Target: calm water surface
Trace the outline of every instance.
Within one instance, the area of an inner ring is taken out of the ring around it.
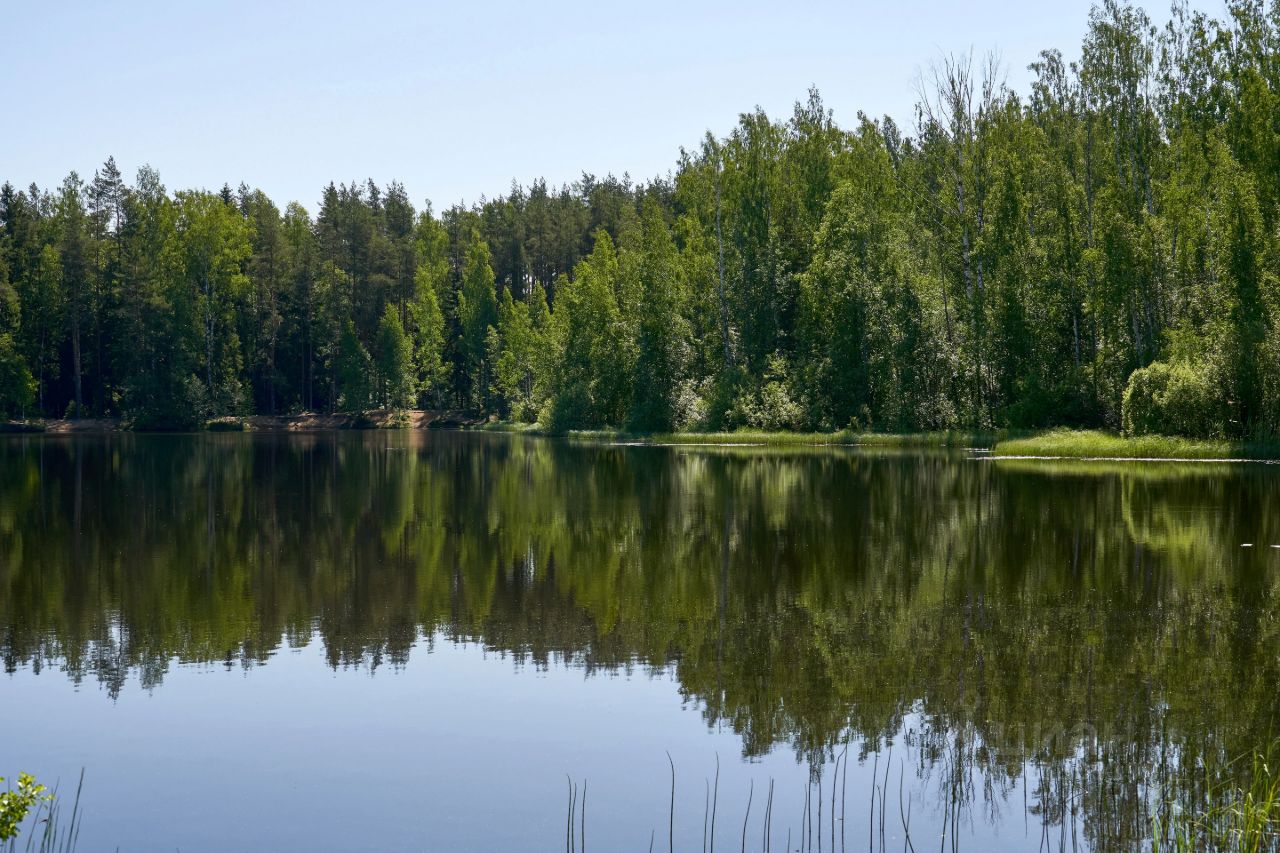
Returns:
[[[600,851],[667,849],[672,757],[676,778],[675,849],[701,850],[706,804],[719,760],[715,840],[724,849],[756,849],[860,849],[917,850],[1133,849],[1147,845],[1153,816],[1201,802],[1205,778],[1233,779],[1232,759],[1280,736],[1280,466],[999,462],[962,454],[826,450],[618,447],[457,433],[352,433],[307,435],[6,437],[0,451],[0,775],[24,769],[68,787],[85,768],[83,850],[563,850],[571,780],[579,788],[574,831]]]

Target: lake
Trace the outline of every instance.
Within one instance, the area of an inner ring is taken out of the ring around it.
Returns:
[[[1154,819],[1204,802],[1208,780],[1230,782],[1248,769],[1233,759],[1274,742],[1280,722],[1280,466],[1006,461],[955,451],[619,446],[468,432],[372,432],[4,437],[0,448],[0,776],[27,770],[69,792],[84,769],[82,850],[564,850],[569,821],[575,850],[703,850],[714,807],[716,849],[872,850],[1136,849],[1148,843]]]

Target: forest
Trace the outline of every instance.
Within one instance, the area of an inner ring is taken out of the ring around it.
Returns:
[[[908,431],[1066,426],[1219,438],[1280,436],[1280,0],[1229,0],[1220,19],[1176,3],[1164,27],[1137,6],[1109,0],[1093,8],[1078,60],[1047,49],[1033,65],[1029,92],[1012,91],[996,58],[941,56],[923,71],[911,126],[864,115],[842,128],[813,89],[785,120],[747,111],[726,135],[709,134],[680,153],[670,173],[647,181],[585,174],[571,185],[513,184],[506,195],[441,210],[415,207],[400,184],[330,183],[314,215],[296,202],[281,207],[252,187],[170,191],[150,166],[129,182],[110,158],[87,180],[73,171],[57,188],[0,189],[0,413],[9,417],[119,417],[137,428],[186,428],[218,416],[415,408],[457,409],[558,430],[607,426],[643,432],[732,428]]]

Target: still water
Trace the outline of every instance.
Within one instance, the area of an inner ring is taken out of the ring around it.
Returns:
[[[576,850],[701,850],[714,814],[718,849],[928,850],[1131,849],[1148,845],[1153,818],[1200,803],[1206,783],[1245,772],[1230,760],[1275,740],[1280,721],[1280,466],[1011,462],[968,454],[829,449],[623,447],[484,434],[375,432],[291,435],[9,437],[0,449],[0,776],[26,770],[68,789],[84,769],[82,850],[564,850],[572,793]]]

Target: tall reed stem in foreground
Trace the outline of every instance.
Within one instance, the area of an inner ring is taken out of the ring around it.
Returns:
[[[1165,850],[1186,851],[1209,849],[1226,853],[1259,853],[1263,851],[1280,851],[1280,741],[1276,741],[1265,753],[1260,751],[1252,755],[1248,788],[1214,783],[1206,777],[1207,802],[1203,810],[1197,813],[1178,813],[1162,824],[1158,817],[1153,821],[1153,853],[1160,853]]]

